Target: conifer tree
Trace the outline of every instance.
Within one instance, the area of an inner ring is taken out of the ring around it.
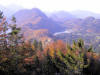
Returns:
[[[38,48],[38,41],[36,40],[34,40],[33,45],[34,45],[34,49],[37,50]]]
[[[41,51],[43,51],[43,48],[41,40],[38,44],[38,49]]]
[[[56,68],[54,61],[53,63],[53,59],[50,55],[49,50],[47,51],[47,55],[45,56],[43,61],[42,62],[42,69],[43,75],[55,75],[55,74],[57,70],[57,66]]]
[[[11,22],[12,20],[12,24],[9,25],[11,33],[10,31],[9,36],[9,40],[11,41],[9,41],[11,45],[15,46],[18,45],[19,42],[21,42],[22,35],[20,33],[20,28],[18,28],[16,22],[16,18],[14,17],[12,17]]]
[[[73,43],[74,46],[70,47],[72,46],[68,46],[67,53],[65,54],[63,54],[60,50],[57,55],[58,55],[59,62],[55,60],[56,61],[54,61],[57,67],[62,71],[64,71],[64,74],[73,75],[81,75],[83,71],[83,69],[87,67],[88,65],[88,63],[86,65],[85,61],[87,60],[88,61],[88,59],[84,60],[85,53],[83,53],[85,52],[81,50],[83,49],[84,51],[83,47],[84,49],[84,45],[83,41],[79,40],[76,44],[76,42]]]

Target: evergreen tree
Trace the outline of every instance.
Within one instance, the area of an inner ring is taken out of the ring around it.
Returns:
[[[16,22],[16,18],[14,17],[13,16],[11,22],[12,20],[12,24],[9,25],[11,33],[10,31],[9,36],[9,40],[10,44],[14,46],[19,45],[17,44],[21,42],[22,34],[20,34],[20,28],[17,27]]]
[[[38,44],[38,50],[43,51],[43,48],[41,40]]]
[[[57,68],[55,65],[56,64],[52,61],[54,60],[50,55],[49,51],[48,49],[47,54],[42,61],[42,65],[41,63],[42,66],[42,70],[43,74],[41,75],[55,75],[56,74],[58,69]]]
[[[88,62],[87,64],[84,62],[87,60],[88,61],[86,58],[86,60],[84,60],[85,53],[83,53],[82,48],[84,51],[83,47],[84,48],[83,44],[84,46],[83,41],[79,40],[77,43],[77,46],[75,42],[72,44],[75,46],[70,47],[72,46],[68,46],[67,52],[68,53],[64,54],[63,53],[59,51],[58,53],[58,57],[59,61],[56,61],[56,59],[55,59],[55,63],[58,68],[62,71],[63,71],[64,75],[66,74],[69,75],[82,75],[83,69],[87,67],[88,66]],[[81,47],[81,51],[80,49]]]
[[[36,40],[34,40],[33,44],[34,46],[34,48],[37,52],[38,46],[38,41]]]

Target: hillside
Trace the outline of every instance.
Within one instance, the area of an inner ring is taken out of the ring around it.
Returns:
[[[66,27],[66,29],[71,29],[75,30],[79,32],[83,32],[85,33],[89,32],[98,33],[100,32],[99,27],[100,29],[100,19],[97,19],[93,17],[87,17],[83,19],[75,19],[67,20],[64,22],[62,22],[62,26]],[[79,30],[80,30],[81,31],[79,31]]]
[[[53,37],[51,33],[49,33],[47,29],[39,29],[37,30],[27,29],[27,31],[24,31],[24,37],[25,39],[23,40],[30,41],[36,40],[41,41],[45,44],[50,42],[53,41]]]
[[[27,27],[33,30],[40,29],[48,29],[48,31],[52,33],[60,31],[62,31],[63,28],[57,23],[51,19],[46,16],[42,11],[36,8],[34,8],[30,10],[24,9],[26,10],[22,10],[16,13],[15,16],[17,18],[17,22],[19,27],[22,27],[22,29],[25,27]]]
[[[76,40],[76,39],[80,38],[84,39],[87,45],[89,45],[89,43],[95,39],[96,41],[92,44],[96,44],[100,45],[98,44],[99,42],[100,32],[99,27],[100,29],[100,19],[95,18],[91,16],[89,18],[89,16],[85,18],[77,18],[73,15],[67,12],[64,12],[64,11],[52,13],[52,14],[48,16],[43,12],[40,10],[36,8],[32,8],[34,9],[24,9],[19,11],[15,13],[15,17],[17,18],[17,22],[18,26],[22,28],[22,32],[24,33],[25,39],[29,40],[34,39],[42,40],[45,39],[45,41],[49,39],[52,40],[55,38],[57,39],[66,40],[71,42],[73,38],[74,39]],[[43,34],[41,37],[41,32],[43,32]],[[55,34],[60,34],[58,35],[53,35]]]

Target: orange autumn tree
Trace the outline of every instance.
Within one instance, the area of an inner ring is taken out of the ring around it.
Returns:
[[[44,52],[47,53],[48,49],[50,54],[53,58],[55,52],[62,51],[64,53],[66,50],[66,45],[62,40],[58,40],[56,41],[51,43],[45,48]]]

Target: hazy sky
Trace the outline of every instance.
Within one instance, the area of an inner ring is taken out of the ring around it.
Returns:
[[[0,0],[0,5],[6,6],[12,4],[14,4],[22,6],[26,8],[31,8],[36,7],[41,9],[42,10],[47,12],[48,11],[49,12],[63,10],[69,11],[80,10],[86,10],[98,13],[100,13],[100,0]]]

